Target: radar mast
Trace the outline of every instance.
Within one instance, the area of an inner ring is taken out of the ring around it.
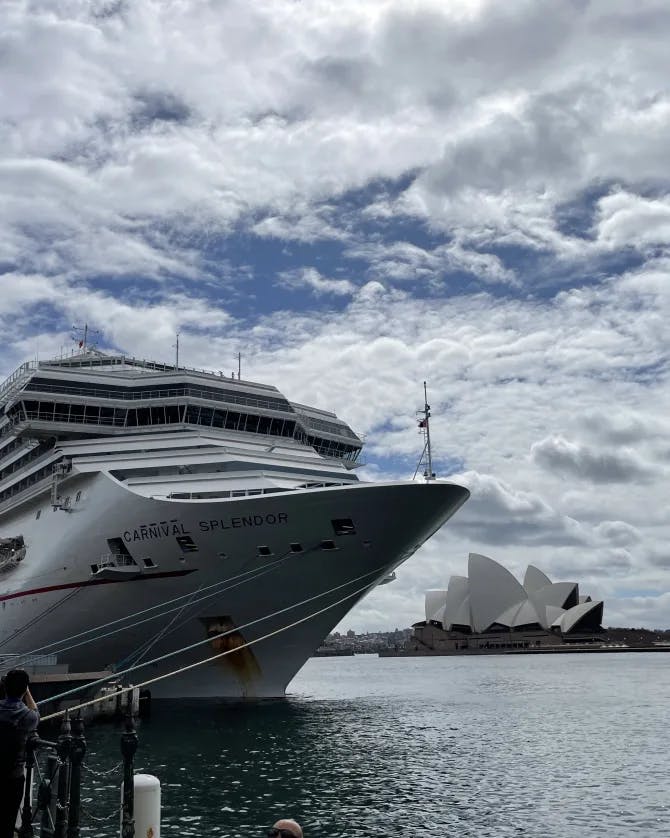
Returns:
[[[421,467],[423,466],[423,477],[427,483],[437,478],[432,466],[432,456],[429,419],[430,421],[430,406],[427,401],[427,386],[426,381],[423,382],[424,392],[424,409],[416,412],[419,417],[418,425],[424,437],[424,445],[422,453],[414,473],[413,479],[415,479]]]

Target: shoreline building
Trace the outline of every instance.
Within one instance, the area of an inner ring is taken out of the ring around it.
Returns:
[[[489,557],[470,552],[468,563],[468,576],[451,576],[447,590],[433,590],[426,592],[425,603],[426,620],[413,625],[414,633],[409,645],[410,650],[417,652],[451,654],[534,648],[567,644],[600,643],[604,632],[602,627],[603,603],[581,595],[577,582],[554,582],[533,564],[528,566],[522,584],[503,566]]]

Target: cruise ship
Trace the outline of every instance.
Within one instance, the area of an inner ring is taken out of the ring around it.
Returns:
[[[22,364],[0,388],[0,665],[45,656],[78,672],[144,665],[133,673],[134,684],[154,679],[153,696],[257,698],[282,696],[290,681],[323,639],[364,594],[383,582],[459,509],[469,496],[467,489],[447,482],[362,482],[355,473],[363,442],[336,414],[289,401],[276,387],[175,365],[157,363],[86,347],[72,356]]]

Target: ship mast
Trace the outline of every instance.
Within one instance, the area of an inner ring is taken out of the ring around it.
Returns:
[[[85,323],[83,327],[79,327],[74,323],[72,327],[72,339],[78,344],[78,348],[84,353],[87,352],[89,336],[99,336],[101,331],[90,329],[88,323]]]
[[[424,408],[416,413],[421,417],[418,423],[419,427],[423,434],[424,438],[424,447],[413,477],[415,479],[420,468],[424,466],[423,476],[426,482],[436,479],[436,475],[433,471],[432,462],[432,453],[430,435],[430,427],[429,423],[430,417],[430,406],[427,401],[427,386],[426,381],[423,382],[424,392]]]

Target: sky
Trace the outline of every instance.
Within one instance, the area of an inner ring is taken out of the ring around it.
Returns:
[[[491,556],[520,577],[529,563],[605,602],[604,625],[670,627],[669,419],[670,209],[670,7],[665,0],[567,0],[551,3],[522,0],[86,0],[3,0],[0,20],[0,376],[30,357],[48,358],[70,348],[73,323],[99,331],[97,346],[169,362],[179,331],[181,364],[231,372],[242,354],[242,378],[274,384],[290,399],[334,411],[366,439],[362,479],[411,479],[423,444],[416,422],[427,380],[436,472],[471,489],[471,500],[385,585],[366,597],[340,626],[362,632],[403,627],[423,618],[424,591],[446,586],[450,574],[466,574],[469,551]]]

